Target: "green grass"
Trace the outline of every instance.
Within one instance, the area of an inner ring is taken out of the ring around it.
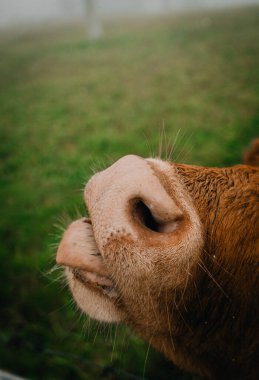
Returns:
[[[172,159],[195,164],[224,166],[240,162],[242,152],[252,138],[258,133],[259,117],[258,109],[259,99],[259,8],[254,7],[225,12],[156,20],[152,19],[132,22],[110,23],[105,24],[106,37],[101,41],[92,43],[85,41],[82,28],[76,25],[44,28],[31,31],[7,31],[0,38],[0,178],[1,214],[0,223],[1,259],[0,367],[32,379],[128,379],[125,374],[108,373],[107,366],[142,376],[144,368],[148,379],[182,379],[192,378],[179,373],[152,350],[148,351],[148,346],[121,327],[114,345],[115,329],[99,327],[92,321],[90,328],[84,327],[85,321],[71,306],[68,291],[45,275],[54,262],[54,249],[49,246],[57,240],[57,230],[54,226],[64,214],[75,214],[76,208],[84,212],[81,189],[91,174],[92,167],[99,168],[130,152],[144,156],[158,154],[159,136],[164,124],[168,141],[177,138]]]

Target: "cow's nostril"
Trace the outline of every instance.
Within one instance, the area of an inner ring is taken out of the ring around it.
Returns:
[[[181,224],[183,220],[183,215],[181,214],[175,215],[174,219],[159,220],[153,215],[149,207],[141,200],[134,201],[133,215],[139,224],[152,231],[162,233],[168,233],[173,232],[177,230]]]
[[[147,228],[153,231],[159,232],[159,227],[150,210],[143,201],[139,200],[135,202],[133,212],[134,216],[140,224],[144,225]]]

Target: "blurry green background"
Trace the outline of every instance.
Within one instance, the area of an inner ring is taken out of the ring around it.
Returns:
[[[175,143],[172,160],[204,165],[231,165],[240,162],[243,150],[258,132],[259,118],[259,7],[249,7],[220,12],[187,15],[175,17],[128,20],[104,23],[105,35],[101,40],[88,42],[79,25],[71,24],[41,28],[4,31],[0,37],[0,182],[1,215],[0,222],[1,245],[0,258],[0,368],[31,379],[127,379],[142,378],[144,373],[146,379],[195,379],[181,373],[124,327],[108,327],[88,320],[77,311],[63,282],[55,273],[48,273],[54,264],[55,245],[61,233],[55,225],[64,223],[65,216],[75,217],[78,209],[83,214],[82,188],[94,170],[100,169],[125,154],[134,153],[143,156],[158,155],[159,143],[163,140],[163,154],[170,150],[170,144]]]

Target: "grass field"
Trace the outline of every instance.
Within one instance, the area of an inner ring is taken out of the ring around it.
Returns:
[[[101,326],[80,316],[71,303],[68,291],[48,271],[54,264],[54,248],[59,232],[55,226],[67,214],[74,216],[77,210],[84,212],[81,189],[93,171],[127,153],[133,153],[145,156],[158,154],[159,136],[164,125],[168,142],[176,140],[172,159],[196,164],[224,166],[239,163],[243,150],[259,130],[259,8],[251,8],[190,16],[107,23],[105,27],[106,35],[102,41],[89,43],[85,40],[82,27],[74,25],[2,32],[0,38],[0,187],[1,205],[0,232],[1,236],[0,341],[0,367],[31,379],[131,379],[127,372],[142,378],[144,372],[147,379],[194,379],[175,370],[158,354],[124,328]],[[164,155],[167,150],[164,142]]]

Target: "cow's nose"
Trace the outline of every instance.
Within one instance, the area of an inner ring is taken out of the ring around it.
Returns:
[[[165,189],[149,161],[134,155],[129,155],[122,158],[107,169],[95,175],[87,184],[85,190],[85,198],[94,227],[96,237],[98,242],[98,232],[106,230],[112,233],[120,231],[125,231],[133,235],[137,233],[139,229],[143,229],[159,233],[168,233],[172,232],[176,229],[183,217],[183,214],[172,198]]]

